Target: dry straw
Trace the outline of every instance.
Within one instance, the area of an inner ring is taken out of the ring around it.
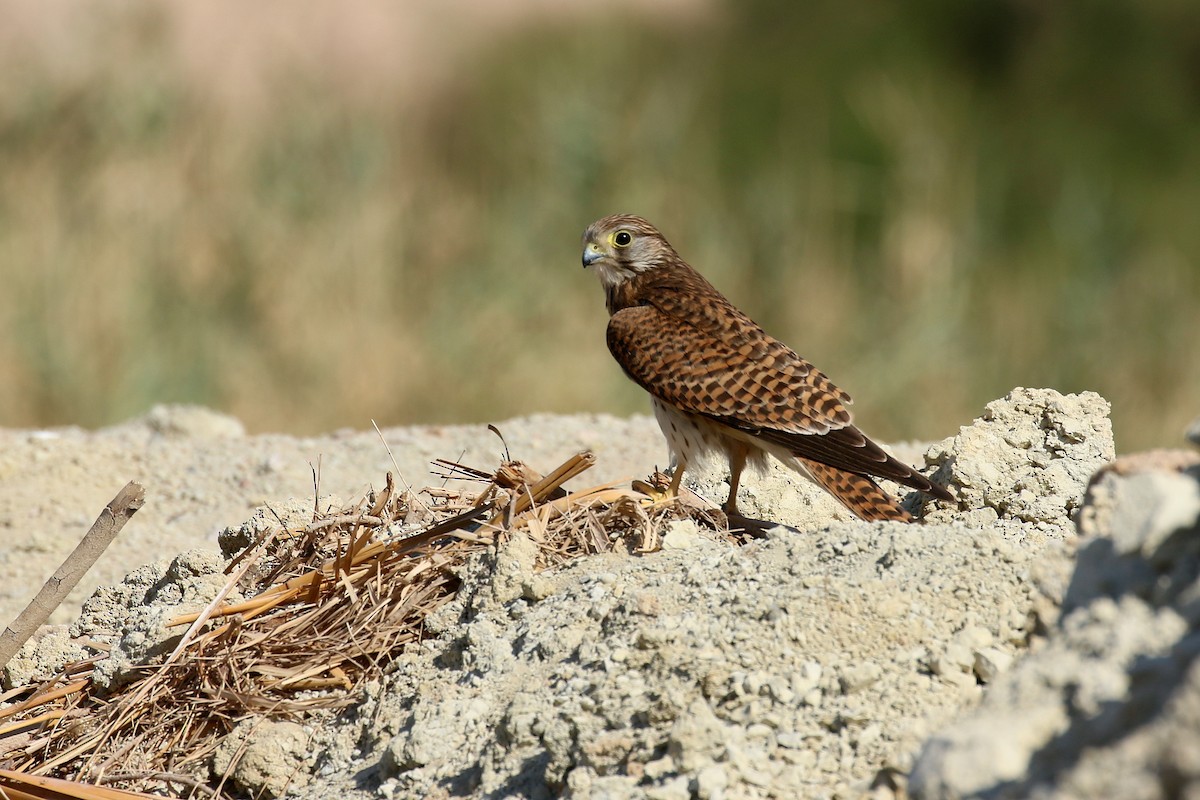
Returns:
[[[296,718],[314,710],[351,704],[360,683],[375,678],[402,648],[422,638],[425,618],[456,596],[461,567],[471,555],[485,551],[519,528],[539,547],[539,567],[550,567],[581,555],[621,548],[634,553],[658,549],[667,522],[692,517],[732,539],[723,516],[694,497],[667,502],[652,497],[663,476],[625,490],[612,483],[568,493],[561,486],[595,464],[595,455],[583,451],[544,476],[520,462],[507,461],[491,474],[447,461],[437,462],[447,476],[479,481],[480,493],[428,488],[422,501],[409,491],[398,492],[389,472],[384,489],[350,508],[319,516],[301,529],[274,528],[228,563],[225,587],[203,611],[170,620],[184,632],[169,656],[139,668],[140,676],[113,697],[93,691],[91,669],[105,654],[67,665],[52,681],[13,689],[0,700],[0,756],[0,798],[91,798],[141,797],[136,791],[154,791],[189,797],[224,797],[224,776],[213,787],[208,784],[210,755],[239,721],[253,717]],[[235,591],[248,599],[234,604],[225,599]]]

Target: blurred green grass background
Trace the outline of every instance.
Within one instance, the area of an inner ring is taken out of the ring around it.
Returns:
[[[0,0],[0,391],[0,424],[10,427],[112,424],[160,402],[199,402],[240,416],[251,430],[304,433],[381,424],[490,421],[534,411],[647,411],[647,403],[605,352],[602,291],[579,265],[579,232],[596,217],[623,210],[647,216],[732,299],[856,396],[859,424],[881,439],[946,437],[1015,385],[1098,391],[1111,400],[1120,450],[1178,444],[1200,396],[1200,5],[1176,0],[1043,4],[1019,0],[880,2],[506,2],[383,5],[355,2],[162,4],[121,0],[80,3]]]

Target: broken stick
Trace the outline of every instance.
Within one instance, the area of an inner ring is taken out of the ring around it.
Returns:
[[[126,523],[144,505],[145,489],[137,482],[129,482],[116,496],[101,513],[85,536],[11,625],[0,636],[0,670],[4,667],[60,604],[111,543]]]

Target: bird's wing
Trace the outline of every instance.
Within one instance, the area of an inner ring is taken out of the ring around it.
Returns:
[[[675,407],[749,430],[766,430],[795,435],[824,434],[850,425],[849,397],[818,370],[786,346],[771,337],[720,295],[707,296],[656,287],[648,304],[627,307],[610,316],[607,335],[609,349],[629,376],[654,396]]]
[[[660,400],[686,412],[698,414],[809,459],[849,472],[886,477],[947,500],[951,495],[903,463],[891,457],[850,423],[849,397],[815,367],[766,333],[719,294],[696,297],[658,287],[644,304],[623,308],[610,317],[607,333],[608,347],[626,374]]]

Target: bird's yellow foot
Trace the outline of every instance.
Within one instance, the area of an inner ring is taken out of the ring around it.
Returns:
[[[677,493],[673,488],[671,478],[661,471],[657,471],[645,480],[632,480],[632,489],[648,496],[656,504],[676,499]]]

